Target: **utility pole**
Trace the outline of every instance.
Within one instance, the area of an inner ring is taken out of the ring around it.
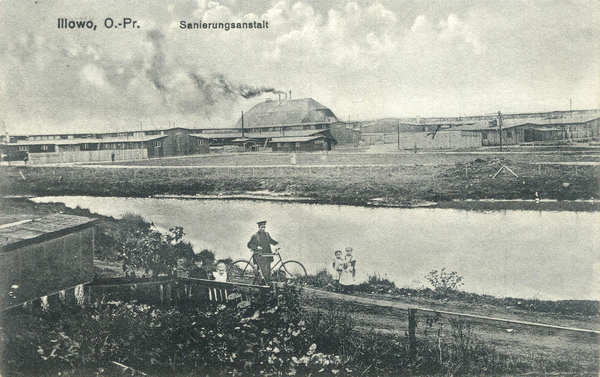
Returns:
[[[242,133],[241,137],[244,138],[244,115],[242,110],[241,115],[241,121]]]
[[[3,150],[6,154],[6,158],[8,163],[8,166],[11,166],[11,157],[9,152],[10,148],[9,144],[10,142],[10,137],[6,127],[4,120],[2,123],[2,128],[4,132],[4,145],[5,145]]]
[[[502,112],[498,111],[498,116],[497,120],[499,128],[499,134],[500,148],[500,152],[502,152],[502,122],[501,113]]]
[[[400,150],[400,119],[398,119],[397,124],[397,149]]]

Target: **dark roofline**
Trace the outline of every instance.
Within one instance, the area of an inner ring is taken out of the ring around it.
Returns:
[[[0,253],[9,252],[27,246],[54,239],[73,233],[95,226],[99,219],[91,218],[86,218],[87,222],[50,232],[42,233],[40,235],[30,238],[19,240],[6,245],[0,246]],[[82,216],[72,216],[77,217],[84,219]],[[22,225],[29,224],[30,223],[25,223]]]

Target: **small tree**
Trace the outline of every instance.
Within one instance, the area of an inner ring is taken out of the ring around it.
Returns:
[[[205,265],[210,266],[214,265],[215,261],[215,254],[211,251],[207,249],[204,249],[198,254],[200,258],[201,257],[205,264]]]
[[[458,275],[456,271],[448,273],[445,268],[442,268],[441,271],[433,270],[425,277],[429,282],[432,286],[436,292],[444,294],[458,290],[458,288],[464,284],[462,283],[463,277]]]
[[[161,274],[171,276],[177,265],[177,259],[184,257],[190,258],[194,255],[192,247],[190,243],[181,241],[185,234],[182,227],[177,227],[171,228],[165,235],[154,227],[147,232],[136,230],[128,233],[125,240],[122,245],[122,250],[120,258],[122,262],[122,267],[128,277],[136,277],[136,271],[143,270],[145,275],[151,273],[155,277]]]

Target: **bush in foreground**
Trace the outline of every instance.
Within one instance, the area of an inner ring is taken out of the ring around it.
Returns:
[[[322,310],[306,312],[293,289],[283,289],[276,298],[269,297],[252,302],[242,300],[234,293],[227,305],[209,305],[203,308],[172,307],[160,308],[139,303],[109,302],[85,308],[61,304],[44,311],[38,308],[7,313],[5,317],[3,350],[0,362],[2,376],[89,375],[114,375],[123,371],[135,375],[136,371],[152,375],[244,376],[251,375],[273,376],[277,375],[386,376],[425,374],[430,375],[499,374],[543,370],[561,370],[549,361],[509,358],[499,354],[476,338],[463,323],[451,324],[452,334],[441,336],[434,322],[427,323],[429,335],[419,337],[416,354],[411,356],[405,335],[383,335],[373,331],[357,331],[346,307],[338,305]]]

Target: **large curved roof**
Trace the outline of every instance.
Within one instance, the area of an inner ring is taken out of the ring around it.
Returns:
[[[338,122],[337,118],[330,109],[310,98],[304,98],[302,99],[275,101],[268,101],[257,104],[244,114],[244,129],[252,128],[269,127],[291,125],[314,124],[331,123]],[[242,123],[241,118],[237,122],[236,128],[242,128]]]

